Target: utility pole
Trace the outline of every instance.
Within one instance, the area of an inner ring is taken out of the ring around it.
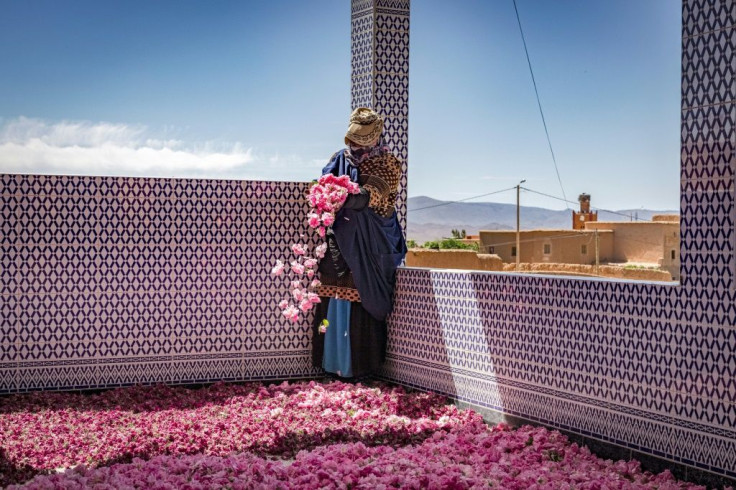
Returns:
[[[595,274],[596,276],[600,275],[599,272],[599,239],[598,230],[596,227],[595,232]]]
[[[519,182],[516,187],[516,271],[518,272],[520,268],[520,190],[521,184],[526,182],[525,178]]]

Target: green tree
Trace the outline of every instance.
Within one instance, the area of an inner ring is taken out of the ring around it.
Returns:
[[[431,241],[423,243],[423,248],[438,250],[473,250],[478,251],[479,247],[477,242],[469,243],[463,242],[456,238],[448,238],[437,241]]]

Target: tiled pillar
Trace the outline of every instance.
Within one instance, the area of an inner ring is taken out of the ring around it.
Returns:
[[[351,11],[351,105],[353,109],[361,106],[370,107],[383,115],[385,120],[384,135],[394,152],[402,161],[402,175],[397,207],[400,223],[406,229],[407,173],[408,161],[408,88],[409,56],[409,14],[410,0],[352,0]]]
[[[736,78],[736,0],[683,0],[682,74],[681,187],[681,236],[682,284],[687,287],[721,293],[736,289],[736,189],[735,185],[736,163]]]

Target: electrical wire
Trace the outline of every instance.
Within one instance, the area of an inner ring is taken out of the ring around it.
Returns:
[[[440,203],[419,208],[408,209],[407,212],[412,212],[460,203],[516,189],[516,185],[512,187],[453,201],[444,201]],[[562,197],[556,196],[522,186],[520,188],[523,190],[557,200],[570,204],[575,204],[575,202]],[[591,206],[591,209],[625,217],[637,221],[649,222],[649,220],[637,217],[632,217],[631,215],[599,207]],[[480,204],[490,204],[488,203],[477,203]]]
[[[408,209],[407,212],[413,212],[433,208],[454,204],[462,202],[492,195],[507,191],[516,189],[516,186],[508,188],[495,191],[492,192],[454,201],[446,201],[438,204],[422,207],[423,208]]]
[[[539,94],[531,63],[529,54],[517,6],[516,0],[513,0],[514,9],[516,14],[517,22],[519,27],[528,65],[532,80],[538,106],[544,128],[545,133],[557,176],[563,196],[565,196],[565,201],[567,201],[556,160],[543,111]]]
[[[643,218],[635,217],[635,218],[628,214],[622,213],[615,211],[597,207],[592,206],[591,208],[595,210],[613,214],[623,216],[635,220],[640,221],[644,221],[648,222],[649,220]],[[527,191],[547,197],[558,200],[563,201],[567,203],[573,203],[575,202],[560,197],[538,191],[524,187],[520,187]]]

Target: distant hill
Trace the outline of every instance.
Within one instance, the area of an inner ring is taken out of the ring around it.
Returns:
[[[408,198],[408,222],[407,237],[421,243],[450,236],[452,229],[465,230],[467,234],[476,234],[481,230],[509,230],[516,229],[516,206],[512,204],[492,203],[477,203],[440,201],[426,196],[418,196]],[[521,229],[571,229],[571,212],[567,210],[552,210],[538,207],[520,206]],[[599,211],[599,221],[627,221],[629,216],[636,216],[640,219],[649,220],[655,214],[679,214],[679,211],[667,210],[646,210],[639,209],[615,211],[621,214]]]

